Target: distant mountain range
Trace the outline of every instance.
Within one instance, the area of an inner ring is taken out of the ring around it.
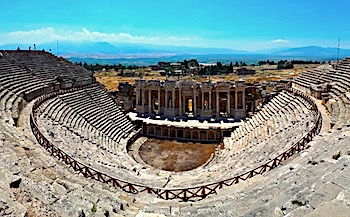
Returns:
[[[273,55],[284,56],[295,56],[314,57],[314,58],[321,57],[325,57],[336,58],[338,50],[337,48],[327,48],[315,46],[309,46],[307,47],[291,48],[270,53]],[[345,57],[350,55],[350,49],[339,49],[339,53],[340,57]]]
[[[58,46],[56,42],[45,43],[37,45],[37,50],[45,49],[47,51],[51,50],[52,53],[60,55],[73,61],[85,61],[89,63],[96,63],[117,64],[115,63],[145,65],[154,64],[160,61],[181,61],[185,59],[195,58],[202,62],[213,62],[220,61],[224,63],[232,61],[244,61],[247,63],[255,63],[260,60],[268,59],[273,60],[288,59],[317,60],[322,61],[336,59],[338,50],[337,48],[328,48],[313,46],[293,48],[278,48],[253,52],[232,49],[218,48],[206,48],[179,46],[172,46],[145,44],[119,43],[97,42],[91,42],[59,41]],[[29,45],[33,50],[33,45],[23,44],[8,44],[0,46],[0,50],[9,49],[28,49]],[[339,49],[339,58],[343,58],[350,55],[350,49]]]
[[[59,41],[59,43],[55,42],[46,43],[37,45],[37,49],[41,50],[42,49],[48,50],[51,49],[53,53],[59,52],[60,55],[79,57],[89,55],[94,55],[98,54],[102,56],[104,55],[114,57],[143,56],[177,55],[190,54],[202,55],[209,54],[245,54],[250,52],[245,51],[229,49],[217,48],[201,48],[197,47],[175,46],[144,44],[121,43],[95,42],[81,42],[63,41]],[[18,46],[22,49],[28,49],[30,45],[33,50],[33,45],[23,44],[18,45],[12,44],[7,44],[2,46],[1,44],[0,49],[16,49]]]

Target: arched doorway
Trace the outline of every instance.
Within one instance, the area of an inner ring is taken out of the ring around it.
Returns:
[[[175,138],[176,134],[175,130],[176,129],[172,128],[170,130],[170,137]]]
[[[191,139],[191,134],[190,130],[186,129],[188,130],[185,130],[185,139]]]
[[[224,98],[220,100],[220,113],[227,113],[227,100],[228,99]]]
[[[154,127],[153,126],[149,126],[149,133],[150,135],[154,135]]]
[[[214,132],[213,131],[209,131],[208,134],[208,140],[214,140]]]
[[[168,128],[167,127],[163,127],[162,132],[163,130],[163,135],[162,136],[166,137],[170,136],[168,134]]]
[[[193,138],[194,140],[198,140],[199,139],[198,136],[198,131],[193,131]]]

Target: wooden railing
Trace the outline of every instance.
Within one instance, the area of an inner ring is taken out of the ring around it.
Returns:
[[[322,125],[322,117],[314,101],[310,97],[299,91],[286,87],[285,89],[290,92],[305,99],[311,106],[310,110],[312,115],[314,116],[314,121],[312,124],[311,130],[305,134],[302,138],[288,149],[273,159],[252,170],[225,180],[220,181],[187,188],[182,188],[170,189],[150,187],[145,185],[135,184],[128,181],[110,176],[88,166],[78,161],[57,147],[46,138],[40,131],[36,122],[36,111],[43,102],[60,94],[73,91],[78,89],[61,91],[41,96],[34,104],[30,118],[30,123],[33,133],[40,145],[46,149],[51,155],[62,161],[73,169],[73,170],[87,178],[93,179],[120,189],[126,192],[134,194],[145,192],[156,195],[159,198],[167,200],[174,199],[185,201],[196,199],[203,199],[212,194],[216,194],[218,189],[244,181],[257,175],[261,175],[277,167],[283,162],[295,154],[307,148],[307,143],[309,143],[315,135],[319,133]]]

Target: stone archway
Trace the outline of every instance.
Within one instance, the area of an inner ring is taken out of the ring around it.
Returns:
[[[220,113],[227,113],[227,100],[226,99],[222,99],[220,100],[219,109]]]
[[[202,141],[207,140],[207,135],[206,131],[200,131],[200,140],[204,140]]]
[[[185,136],[184,134],[185,139],[191,139],[191,132],[188,128],[186,131],[185,129]]]
[[[199,139],[199,135],[198,131],[193,131],[193,136],[192,134],[193,140],[198,140]]]
[[[154,127],[153,126],[149,126],[149,131],[147,132],[151,135],[154,135]]]
[[[161,136],[165,137],[169,137],[168,132],[168,128],[165,127],[161,130],[163,131],[163,135]]]
[[[208,134],[208,140],[214,140],[215,136],[214,138],[214,132],[213,131],[209,131]]]
[[[174,128],[171,128],[170,131],[170,137],[175,138],[176,136],[176,132]]]
[[[155,126],[155,135],[158,136],[162,136],[161,133],[161,127],[157,126],[156,128]]]

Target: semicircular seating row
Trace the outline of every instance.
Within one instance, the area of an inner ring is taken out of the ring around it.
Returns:
[[[39,128],[46,137],[61,149],[68,153],[81,162],[104,173],[138,184],[149,184],[154,187],[180,187],[197,185],[229,178],[254,168],[276,156],[287,149],[307,132],[311,126],[314,116],[309,109],[310,105],[300,97],[287,92],[282,92],[264,106],[262,110],[236,130],[223,152],[207,165],[192,171],[173,173],[144,167],[134,161],[126,152],[126,140],[131,132],[132,126],[123,113],[118,110],[116,105],[100,87],[96,86],[82,90],[60,95],[43,103],[39,110],[38,121]],[[269,137],[263,139],[259,135],[269,131]],[[282,145],[280,141],[284,141]]]
[[[34,75],[41,78],[46,79],[51,79],[55,77],[60,77],[61,79],[72,80],[76,82],[76,86],[79,86],[89,84],[93,81],[93,73],[78,65],[73,64],[64,58],[60,58],[47,52],[39,51],[4,51],[4,57],[8,59],[11,63],[17,64],[23,67],[29,71]]]
[[[59,147],[86,164],[108,174],[144,184],[147,179],[152,186],[165,186],[169,187],[188,186],[217,181],[221,179],[228,178],[251,169],[272,158],[285,148],[289,146],[307,130],[310,122],[307,104],[300,97],[296,97],[286,92],[281,93],[269,103],[258,113],[235,132],[223,152],[209,164],[196,170],[176,174],[172,173],[169,180],[169,173],[146,168],[138,164],[129,157],[125,150],[125,144],[133,128],[132,124],[127,120],[122,112],[104,90],[98,86],[82,90],[61,95],[44,103],[40,108],[41,112],[38,119],[38,124],[45,136]],[[41,80],[22,68],[20,79],[29,83],[28,89]],[[2,62],[8,65],[3,76],[5,83],[12,79],[7,74],[10,69],[16,69],[16,65],[2,60]],[[257,135],[268,133],[269,137],[264,139]],[[285,141],[281,147],[280,140]],[[8,85],[10,89],[15,85]],[[9,111],[13,112],[12,105]]]
[[[292,159],[286,164],[264,175],[264,181],[243,190],[238,188],[227,188],[219,194],[197,203],[181,204],[180,214],[198,214],[198,210],[204,213],[217,213],[219,209],[223,212],[228,209],[231,214],[237,216],[261,213],[272,215],[278,207],[285,207],[285,213],[307,214],[314,211],[325,202],[334,203],[339,207],[349,193],[349,158],[346,154],[350,140],[348,127],[340,131],[338,130],[316,137],[315,141],[311,142],[311,148],[302,155]],[[278,118],[282,116],[293,117],[297,120],[300,111],[307,111],[307,106],[303,100],[295,99],[295,103],[285,104],[288,100],[294,98],[287,93],[282,93],[277,96],[243,126],[228,139],[226,147],[228,151],[220,155],[223,159],[223,164],[228,163],[233,165],[239,160],[232,160],[231,154],[239,156],[244,153],[251,158],[256,155],[250,146],[259,148],[262,152],[266,151],[267,145],[272,144],[268,140],[273,137],[273,132],[277,133],[277,138],[285,132],[287,124],[283,124]],[[24,100],[26,92],[35,92],[37,88],[51,88],[41,80],[16,64],[0,58],[0,124],[4,125],[9,128],[14,128],[12,124],[13,113],[20,113],[15,99],[20,97]],[[337,86],[347,89],[338,89],[333,85],[331,91],[339,104],[339,115],[332,114],[334,119],[336,115],[336,125],[345,126],[349,120],[348,115],[350,110],[348,106],[350,80],[348,75],[350,74],[350,59],[346,59],[334,73],[339,75]],[[70,142],[73,137],[75,142],[58,146],[74,147],[79,146],[81,150],[86,151],[93,155],[97,152],[102,152],[100,147],[95,148],[93,142],[96,136],[95,144],[100,146],[102,132],[95,133],[91,130],[89,139],[84,139],[84,145],[80,145],[82,137],[74,133],[78,128],[71,129],[54,121],[41,113],[38,121],[51,120],[51,122],[40,123],[40,126],[48,126],[52,124],[62,136],[60,143]],[[169,210],[169,204],[162,201],[162,203],[148,203],[144,206],[146,211],[159,213],[163,210]],[[120,175],[124,175],[126,171],[136,165],[128,165],[130,159],[124,159],[126,155],[120,153],[120,160],[125,167]],[[265,141],[251,135],[252,130],[257,134],[271,132],[271,136]],[[104,140],[108,139],[110,146],[119,148],[120,144],[105,135]],[[100,162],[105,162],[111,155],[116,156],[104,150],[106,155],[101,154]],[[280,105],[288,112],[275,116],[274,114]],[[291,203],[295,201],[308,202],[306,206],[296,206]],[[338,151],[342,153],[338,161],[332,159],[332,155]],[[200,170],[214,168],[215,161]],[[228,168],[225,174],[230,177],[233,169]],[[150,177],[154,178],[154,174],[163,174],[159,172],[150,171]],[[310,78],[310,82],[317,82],[317,78]],[[197,170],[185,174],[198,174]],[[241,142],[247,136],[251,137],[247,141]],[[55,139],[60,136],[51,133]],[[210,180],[206,175],[200,177]],[[259,122],[266,127],[259,127]],[[307,122],[302,121],[305,128]],[[240,209],[232,209],[233,205]],[[111,175],[119,176],[118,172]],[[49,100],[44,106],[49,106]],[[117,165],[112,160],[111,165]],[[42,129],[43,133],[50,134]],[[51,140],[50,135],[45,135]],[[105,150],[111,150],[106,146]],[[170,206],[176,206],[172,202]],[[67,120],[61,119],[62,123]],[[283,128],[282,132],[277,130]],[[103,166],[107,168],[108,164]],[[313,207],[308,209],[309,205]]]
[[[309,143],[309,148],[289,160],[284,164],[264,175],[255,177],[253,181],[246,185],[219,190],[217,195],[211,196],[205,200],[185,206],[181,205],[180,215],[197,216],[199,210],[201,215],[219,215],[223,213],[234,216],[254,216],[258,213],[263,216],[275,216],[277,210],[281,208],[281,215],[296,216],[308,216],[329,215],[325,210],[330,210],[334,215],[345,216],[349,213],[350,183],[350,151],[349,147],[350,141],[350,128],[349,124],[350,118],[349,94],[350,80],[350,58],[346,58],[339,64],[337,68],[326,71],[315,70],[303,73],[293,81],[301,85],[298,89],[304,88],[305,93],[311,84],[333,83],[329,94],[336,102],[331,118],[336,127],[329,131],[323,131]],[[236,143],[242,140],[242,134],[249,135],[250,130],[244,130],[252,127],[242,126],[240,130],[233,132],[232,137],[224,139],[226,146],[234,147]],[[172,204],[148,203],[144,209],[148,212],[164,213],[158,211]],[[246,122],[251,122],[254,127],[256,121],[263,118],[263,109]],[[266,127],[260,134],[267,133]],[[335,160],[333,156],[339,156],[339,159]],[[251,158],[256,157],[252,154]],[[303,205],[294,205],[298,203]]]
[[[281,214],[289,216],[309,216],[330,215],[325,211],[330,210],[334,215],[345,216],[349,213],[350,183],[350,151],[349,147],[350,141],[350,108],[349,104],[350,96],[350,58],[345,58],[335,69],[315,70],[303,73],[292,82],[299,85],[298,89],[302,89],[305,93],[310,86],[326,83],[331,83],[330,95],[335,101],[331,120],[335,126],[332,130],[323,131],[309,143],[309,148],[289,160],[284,164],[256,179],[243,187],[231,188],[223,188],[218,194],[192,206],[181,207],[182,214],[188,213],[195,214],[199,209],[203,214],[218,215],[225,210],[232,216],[253,216],[258,213],[264,216],[274,216],[279,208],[283,208]],[[238,130],[233,133],[232,138],[227,138],[225,142],[231,145],[240,140],[240,136],[244,130]],[[158,204],[150,204],[145,207],[148,212],[160,209]],[[258,113],[253,119],[258,118]],[[303,205],[295,205],[297,202]],[[340,157],[335,160],[335,156]]]
[[[0,66],[0,88],[1,110],[4,114],[0,116],[4,122],[16,125],[21,111],[25,104],[35,98],[46,93],[60,88],[60,82],[56,77],[60,77],[64,80],[73,80],[75,86],[79,86],[93,83],[94,81],[92,73],[80,66],[72,64],[72,63],[62,58],[59,58],[49,53],[41,51],[1,51]]]
[[[331,87],[329,91],[329,98],[332,102],[330,106],[331,114],[331,122],[335,127],[340,129],[346,126],[350,126],[350,65],[350,58],[346,58],[333,68],[332,66],[326,67],[322,67],[314,70],[310,70],[301,74],[297,78],[293,80],[294,86],[301,90],[305,92],[310,92],[310,87],[314,85],[322,85],[328,83]]]
[[[31,75],[31,73],[15,64],[11,64],[2,57],[0,60],[0,91],[1,107],[0,109],[3,114],[1,115],[2,121],[15,125],[16,119],[18,119],[20,111],[24,106],[26,102],[34,98],[47,92],[52,90],[51,79],[43,80],[35,76]]]

